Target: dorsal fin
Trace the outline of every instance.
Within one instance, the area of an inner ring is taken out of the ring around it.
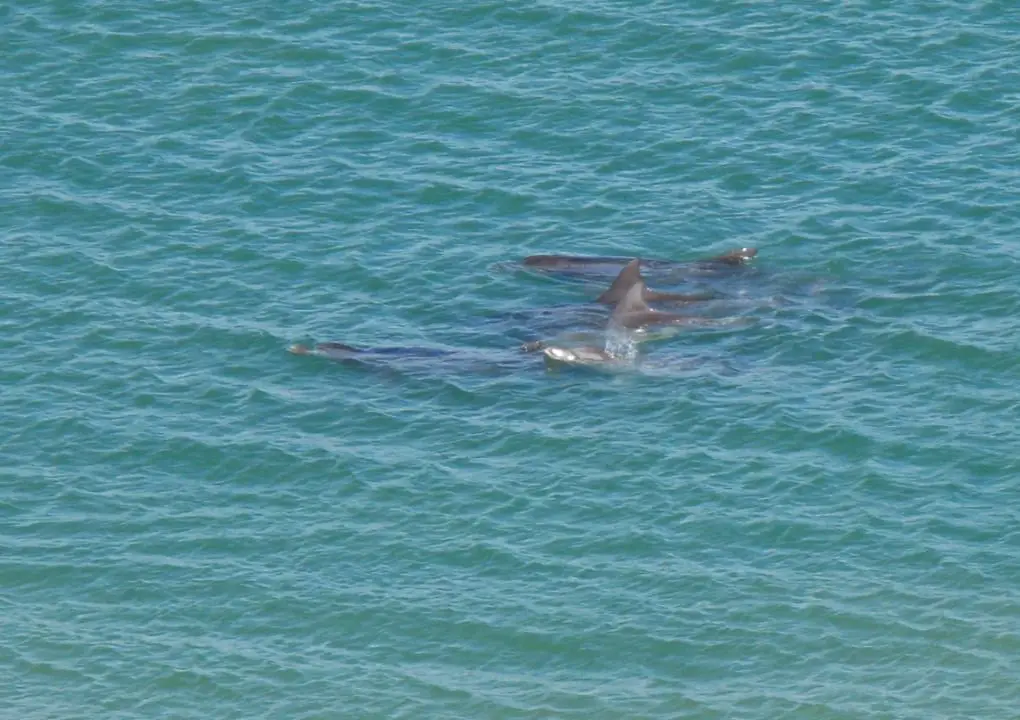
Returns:
[[[646,288],[645,283],[641,280],[637,280],[629,289],[614,310],[610,319],[610,324],[625,325],[624,320],[628,315],[640,312],[653,312],[644,299]]]
[[[633,259],[624,267],[608,289],[597,298],[597,302],[605,304],[611,304],[616,303],[623,299],[632,286],[636,283],[643,282],[642,276],[640,272],[640,263],[639,259]]]

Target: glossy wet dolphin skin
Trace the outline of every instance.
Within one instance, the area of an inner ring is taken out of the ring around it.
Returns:
[[[591,365],[621,365],[626,363],[627,359],[615,356],[604,349],[592,346],[572,347],[566,347],[554,345],[543,347],[542,352],[548,360],[566,364]]]
[[[623,256],[593,256],[546,254],[526,256],[522,262],[523,266],[534,270],[572,274],[608,274],[617,272],[635,258]],[[688,269],[693,271],[739,267],[751,261],[758,253],[756,248],[746,247],[732,250],[717,256],[689,261],[679,261],[651,258],[638,258],[640,266],[650,270],[658,270],[663,271]]]
[[[733,324],[731,321],[702,317],[696,315],[680,314],[658,310],[650,306],[646,300],[647,289],[643,281],[638,281],[632,285],[623,298],[616,306],[609,320],[609,326],[630,330],[637,330],[659,325],[678,326],[716,326]]]
[[[640,271],[640,259],[634,258],[623,268],[607,290],[597,297],[596,302],[603,304],[615,304],[625,297],[632,286],[638,283],[645,283]],[[713,299],[714,295],[710,293],[685,294],[655,291],[645,287],[643,294],[644,299],[649,302],[662,302],[674,304],[681,303],[689,303]]]
[[[311,347],[301,344],[292,345],[288,350],[292,353],[298,355],[313,355],[327,358],[333,360],[362,360],[376,358],[396,357],[437,358],[452,355],[452,351],[431,348],[407,346],[387,346],[364,348],[359,348],[339,342],[324,342]]]

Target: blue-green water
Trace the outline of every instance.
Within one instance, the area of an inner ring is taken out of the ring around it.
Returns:
[[[6,718],[1020,718],[1020,440],[1017,393],[1020,325],[1020,9],[1011,2],[731,2],[287,3],[14,2],[0,7],[0,330],[0,715]],[[761,249],[752,269],[727,286],[752,326],[659,339],[629,372],[552,369],[514,347],[543,333],[533,311],[587,301],[598,288],[510,270],[501,264],[544,251],[694,259],[743,245]],[[286,353],[290,343],[327,340],[461,350],[472,362],[414,362],[359,368]]]

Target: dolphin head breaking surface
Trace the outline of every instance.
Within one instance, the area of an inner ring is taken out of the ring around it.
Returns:
[[[729,251],[721,255],[711,258],[707,261],[718,264],[731,265],[739,265],[747,263],[757,255],[758,249],[751,247],[745,247]]]

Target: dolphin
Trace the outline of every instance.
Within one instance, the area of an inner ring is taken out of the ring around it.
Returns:
[[[565,326],[586,327],[598,327],[603,326],[607,317],[605,310],[598,305],[615,306],[635,283],[644,281],[640,268],[640,259],[634,258],[619,273],[608,288],[595,299],[596,306],[569,304],[514,311],[509,313],[500,313],[496,316],[504,321],[511,320],[533,326],[532,330],[551,331]],[[719,294],[712,292],[705,292],[689,294],[657,291],[646,287],[643,296],[646,302],[673,304],[684,304],[714,300],[720,298]]]
[[[430,376],[439,373],[464,374],[515,373],[526,369],[534,364],[535,359],[517,349],[507,347],[498,349],[454,348],[441,349],[417,346],[378,346],[360,347],[338,342],[324,342],[310,346],[302,344],[291,345],[288,349],[291,354],[317,357],[353,368],[385,373],[412,374],[423,373]]]
[[[611,332],[632,331],[645,334],[645,339],[651,339],[646,330],[653,326],[723,326],[746,323],[740,318],[728,321],[670,313],[652,308],[648,302],[692,302],[711,299],[712,295],[694,295],[660,292],[648,288],[640,271],[641,266],[692,267],[699,264],[735,266],[745,263],[758,252],[752,248],[742,248],[717,257],[692,263],[624,258],[591,258],[576,256],[532,256],[525,259],[525,265],[544,266],[547,259],[553,267],[565,267],[607,264],[623,265],[611,285],[596,300],[597,304],[614,306],[607,328]],[[420,361],[429,364],[437,359],[487,365],[518,365],[519,361],[506,357],[506,351],[487,352],[419,347],[388,346],[361,348],[337,342],[324,342],[311,347],[300,344],[293,345],[288,349],[292,354],[316,356],[345,363],[383,365]],[[586,364],[626,362],[626,358],[617,357],[603,348],[588,344],[570,348],[540,340],[525,343],[519,347],[525,354],[541,350],[548,359]],[[592,333],[574,338],[590,338]],[[570,341],[564,337],[557,342]]]
[[[606,331],[606,339],[614,336],[622,341],[620,345],[633,349],[638,334],[647,333],[651,326],[729,326],[747,324],[747,319],[720,320],[671,313],[658,310],[649,306],[647,299],[651,294],[642,279],[630,277],[633,281],[611,314]],[[590,344],[567,347],[562,340],[552,341],[535,341],[523,344],[520,350],[527,352],[541,351],[547,359],[559,363],[579,365],[617,366],[630,364],[634,358],[628,354],[623,355],[612,353],[607,342],[603,347]]]
[[[534,255],[523,258],[522,265],[533,270],[570,275],[603,275],[618,271],[621,266],[627,265],[631,258],[614,256]],[[717,274],[728,269],[732,270],[745,265],[757,255],[757,248],[746,247],[732,250],[717,256],[699,260],[685,262],[648,258],[639,258],[640,265],[652,271],[677,272],[686,272],[693,275],[702,274]]]
[[[610,351],[610,338],[614,336],[622,341],[620,345],[633,351],[634,335],[629,331],[645,326],[651,321],[678,320],[686,316],[673,315],[650,309],[644,297],[648,291],[643,281],[631,275],[629,287],[616,305],[609,319],[603,346],[589,344],[568,346],[559,341],[552,343],[540,341],[523,345],[521,349],[526,352],[541,350],[547,360],[563,364],[608,367],[629,364],[633,359],[632,353],[618,354]],[[636,268],[636,260],[632,264]]]
[[[607,290],[597,297],[596,302],[609,305],[617,303],[625,297],[628,291],[637,283],[645,283],[640,270],[640,259],[634,258],[623,268]],[[712,299],[713,295],[709,294],[686,294],[662,292],[655,291],[645,287],[643,299],[648,302],[667,302],[686,303]]]
[[[637,279],[629,288],[617,304],[609,320],[609,327],[632,329],[640,329],[655,325],[716,325],[720,322],[705,318],[671,313],[657,310],[649,306],[647,298],[654,297],[642,280]]]
[[[638,260],[634,259],[627,265],[614,282],[597,300],[602,304],[615,304],[607,323],[602,326],[607,332],[626,333],[631,340],[648,340],[669,334],[652,335],[651,330],[654,326],[727,327],[750,324],[747,318],[720,319],[671,313],[651,308],[649,301],[701,300],[709,297],[657,292],[649,289],[640,273]],[[292,354],[316,356],[349,364],[367,364],[386,365],[396,362],[444,360],[502,364],[512,363],[505,350],[484,352],[411,346],[383,346],[359,347],[337,342],[323,342],[310,347],[302,344],[294,344],[288,349]],[[525,354],[541,352],[549,359],[574,364],[626,363],[627,359],[615,356],[594,344],[604,337],[604,332],[586,331],[561,334],[554,340],[531,340],[518,345],[518,351]]]
[[[516,323],[506,331],[514,335],[519,326],[529,326],[532,332],[545,333],[569,326],[580,328],[603,327],[607,316],[598,306],[614,306],[636,281],[645,281],[640,268],[649,266],[659,279],[682,282],[693,277],[699,277],[698,267],[735,267],[748,261],[758,253],[755,248],[741,248],[713,258],[687,263],[637,258],[542,255],[525,257],[524,264],[544,273],[551,267],[550,274],[585,281],[596,280],[612,272],[613,276],[610,286],[599,294],[592,305],[567,304],[524,309],[498,313],[493,316],[493,323]],[[722,299],[726,297],[725,289],[709,289],[694,293],[663,292],[646,287],[644,297],[648,303],[684,304]],[[670,267],[684,269],[680,275],[657,272],[655,267]],[[521,267],[518,263],[499,264],[502,268]],[[704,279],[709,281],[714,273],[709,272]]]
[[[339,342],[324,342],[311,347],[301,344],[292,345],[288,350],[292,353],[298,355],[312,355],[338,361],[347,361],[360,362],[371,359],[384,359],[390,357],[432,358],[443,357],[453,354],[452,351],[421,347],[410,347],[390,346],[367,348],[359,348]]]

